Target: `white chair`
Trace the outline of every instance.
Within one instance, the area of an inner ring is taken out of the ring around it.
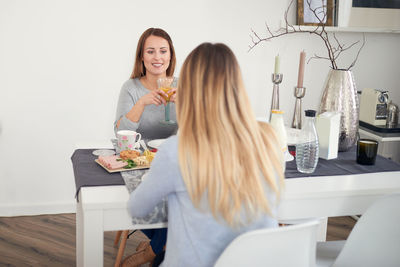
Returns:
[[[327,232],[328,218],[329,217],[315,217],[313,218],[295,219],[283,220],[279,220],[279,223],[283,225],[295,225],[301,223],[307,222],[313,220],[314,220],[318,221],[317,236],[316,240],[319,242],[326,241]]]
[[[383,266],[387,267],[396,266],[400,266],[400,193],[383,197],[370,206],[357,222],[346,241],[332,241],[317,243],[317,266]]]
[[[290,267],[315,266],[316,238],[318,221],[311,221],[309,222],[276,228],[270,228],[251,231],[243,234],[234,239],[227,247],[220,256],[216,262],[215,267],[255,266],[285,266]]]

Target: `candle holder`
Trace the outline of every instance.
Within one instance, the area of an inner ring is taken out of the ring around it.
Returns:
[[[271,120],[271,111],[275,109],[275,110],[279,110],[279,85],[282,81],[283,77],[283,74],[279,73],[273,73],[272,76],[273,88],[272,101],[271,99],[270,115],[269,120]]]
[[[302,98],[304,97],[306,90],[306,88],[304,87],[295,87],[294,90],[294,95],[296,98],[294,113],[292,124],[292,128],[301,129],[302,127]]]

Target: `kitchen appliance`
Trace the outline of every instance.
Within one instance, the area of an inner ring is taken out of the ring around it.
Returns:
[[[361,93],[360,105],[359,120],[373,125],[386,125],[388,99],[389,99],[388,91],[381,90],[368,88],[364,88]]]

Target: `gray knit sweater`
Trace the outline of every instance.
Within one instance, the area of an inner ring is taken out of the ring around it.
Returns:
[[[120,92],[115,121],[114,124],[114,130],[115,134],[119,130],[132,130],[141,133],[143,140],[148,141],[154,139],[159,139],[166,138],[176,133],[177,129],[177,125],[164,125],[159,122],[164,119],[164,105],[157,106],[155,105],[146,105],[139,122],[132,122],[125,116],[142,96],[150,92],[147,88],[145,88],[138,78],[134,79],[130,79],[124,83]],[[170,102],[170,119],[176,121],[175,104]],[[120,118],[122,118],[118,130],[116,124]]]

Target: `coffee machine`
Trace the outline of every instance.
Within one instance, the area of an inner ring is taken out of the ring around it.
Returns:
[[[389,98],[388,91],[381,90],[368,88],[364,88],[361,93],[360,104],[359,120],[368,123],[372,125],[386,125],[387,113],[387,107]]]

